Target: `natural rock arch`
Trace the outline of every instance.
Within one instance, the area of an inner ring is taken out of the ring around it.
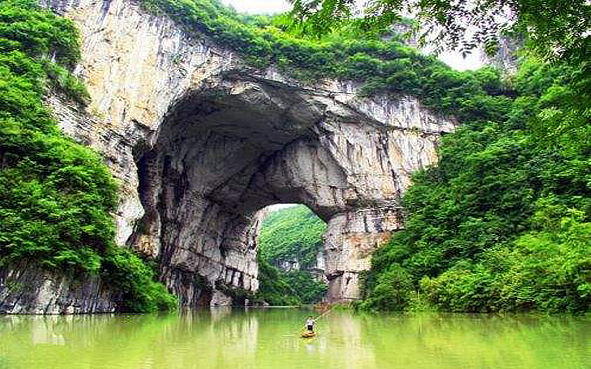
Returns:
[[[63,130],[79,141],[87,143],[102,152],[121,184],[121,203],[116,214],[118,243],[160,258],[161,280],[180,296],[184,305],[206,303],[211,296],[202,295],[205,278],[210,286],[225,286],[257,290],[256,243],[257,211],[270,203],[293,202],[304,203],[328,223],[324,249],[331,301],[358,298],[358,272],[368,268],[372,251],[400,227],[399,200],[413,171],[436,161],[435,150],[440,133],[454,130],[454,121],[427,112],[414,97],[402,96],[359,97],[356,83],[328,80],[302,84],[271,68],[256,70],[247,66],[237,53],[204,37],[191,34],[165,16],[146,15],[137,2],[130,0],[99,2],[87,0],[58,0],[41,2],[78,23],[82,37],[82,60],[77,70],[87,85],[93,101],[88,114],[56,96],[47,97]]]
[[[328,298],[333,302],[358,298],[358,272],[369,268],[370,254],[400,226],[399,200],[411,171],[432,160],[438,132],[425,131],[424,123],[437,124],[435,120],[420,109],[416,101],[403,98],[396,102],[384,101],[390,113],[402,114],[406,121],[400,126],[391,125],[391,121],[383,122],[361,112],[344,97],[332,92],[308,89],[235,71],[209,77],[203,88],[188,91],[172,105],[147,150],[139,156],[139,192],[145,215],[130,240],[131,246],[161,260],[161,277],[186,305],[196,305],[212,298],[202,295],[204,276],[210,285],[236,287],[253,291],[257,289],[256,238],[259,223],[258,210],[275,203],[303,203],[328,223],[324,251],[327,277],[330,285]]]

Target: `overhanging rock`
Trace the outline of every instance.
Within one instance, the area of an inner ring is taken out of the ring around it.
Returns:
[[[305,204],[328,223],[324,251],[327,276],[330,282],[329,299],[335,302],[359,297],[358,273],[368,268],[372,252],[402,225],[398,204],[413,171],[437,161],[435,150],[441,133],[453,130],[456,123],[422,108],[417,100],[408,96],[360,98],[354,83],[326,80],[304,85],[270,68],[260,71],[247,66],[238,54],[199,35],[190,35],[167,17],[147,15],[135,1],[52,0],[43,4],[75,20],[82,32],[82,61],[77,71],[86,82],[93,100],[86,113],[63,102],[57,95],[48,98],[64,131],[102,152],[122,184],[122,197],[117,216],[118,242],[160,259],[161,280],[179,296],[184,305],[204,304],[212,298],[207,286],[237,287],[252,291],[257,289],[256,239],[260,218],[257,213],[267,205],[284,202]]]

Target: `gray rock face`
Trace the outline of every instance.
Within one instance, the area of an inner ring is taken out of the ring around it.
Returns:
[[[303,271],[309,273],[315,280],[320,282],[327,283],[328,281],[325,274],[325,263],[324,252],[320,249],[316,255],[316,261],[311,265],[306,266],[302,265],[302,261],[299,257],[295,257],[285,260],[277,261],[271,264],[279,269],[284,272]]]
[[[455,122],[429,113],[415,98],[383,96],[359,99],[356,84],[325,80],[306,86],[271,69],[260,71],[246,66],[238,54],[199,35],[190,35],[165,16],[149,16],[132,0],[51,0],[44,4],[77,22],[83,38],[82,61],[77,70],[89,87],[93,104],[83,112],[54,96],[48,99],[65,132],[102,152],[121,183],[122,199],[116,215],[119,242],[160,260],[161,280],[180,297],[184,305],[209,304],[213,297],[203,285],[233,287],[255,292],[258,288],[257,239],[261,208],[278,203],[304,203],[328,223],[324,253],[325,272],[330,284],[329,301],[341,301],[359,298],[358,273],[368,268],[372,252],[402,225],[398,203],[413,171],[436,161],[435,151],[440,133],[452,131]],[[216,292],[216,305],[228,302]]]
[[[115,294],[96,277],[87,277],[75,280],[58,274],[46,271],[38,267],[23,262],[0,269],[0,313],[19,314],[73,314],[77,313],[112,312],[116,311],[120,297]]]
[[[191,92],[172,107],[155,137],[153,145],[140,159],[140,198],[146,213],[130,244],[162,258],[163,278],[173,290],[183,296],[183,286],[175,277],[175,270],[205,275],[210,283],[218,281],[252,291],[257,290],[256,239],[256,215],[259,210],[274,203],[304,203],[328,223],[325,248],[326,274],[331,286],[329,299],[341,301],[358,297],[357,273],[368,268],[371,254],[394,230],[400,228],[399,197],[408,183],[408,174],[423,164],[432,163],[438,131],[430,130],[451,128],[420,111],[416,101],[405,99],[395,103],[359,101],[352,95],[308,89],[233,70],[218,77],[209,79],[208,85]],[[418,132],[408,129],[417,126]]]

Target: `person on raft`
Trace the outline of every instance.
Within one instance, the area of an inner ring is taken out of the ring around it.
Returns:
[[[306,321],[306,327],[308,331],[314,333],[314,327],[315,321],[312,316],[309,316],[307,320]]]

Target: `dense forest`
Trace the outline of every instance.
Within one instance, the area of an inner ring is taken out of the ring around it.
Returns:
[[[265,265],[260,270],[261,291],[262,299],[273,305],[289,305],[298,299],[300,303],[308,304],[320,301],[325,295],[327,288],[326,284],[315,279],[314,275],[318,254],[322,252],[322,236],[326,229],[326,224],[305,206],[299,205],[273,211],[264,218],[259,239],[259,265]],[[278,281],[284,282],[288,287],[287,294],[269,293],[267,285]],[[280,270],[282,263],[297,264],[297,267],[290,270]],[[272,279],[266,276],[270,273],[274,273]],[[291,301],[284,300],[291,297]],[[295,299],[289,295],[295,295]]]
[[[240,53],[251,67],[260,68],[273,64],[292,77],[307,81],[328,77],[362,82],[364,96],[379,94],[416,96],[427,109],[457,117],[462,127],[443,138],[439,149],[440,163],[413,175],[413,183],[404,197],[405,230],[398,232],[374,257],[372,269],[365,275],[364,301],[358,305],[363,309],[433,309],[457,311],[587,311],[590,302],[591,188],[591,108],[591,81],[588,34],[573,40],[565,25],[563,52],[550,58],[540,37],[522,47],[518,71],[510,75],[490,67],[463,72],[453,70],[435,58],[405,46],[398,35],[384,40],[350,26],[314,38],[302,32],[290,33],[283,18],[245,17],[213,0],[141,0],[143,8],[155,14],[167,14],[196,35],[203,35]],[[150,264],[130,251],[115,246],[112,213],[117,203],[117,186],[99,155],[63,136],[42,99],[49,90],[60,93],[78,105],[89,101],[83,85],[70,72],[79,59],[79,36],[72,22],[36,6],[32,0],[0,0],[0,231],[0,263],[4,266],[28,258],[49,269],[68,271],[74,278],[88,273],[99,274],[125,294],[130,312],[172,308],[176,300],[155,280]],[[261,291],[283,296],[289,285],[270,264],[296,250],[278,242],[275,249],[264,247],[261,253]],[[524,17],[522,30],[536,30],[538,18]],[[560,45],[561,34],[551,33],[549,45]],[[308,299],[295,291],[291,303]]]
[[[413,184],[404,196],[404,205],[407,216],[404,230],[395,234],[389,244],[379,250],[374,257],[372,269],[366,275],[365,300],[359,307],[367,309],[419,309],[432,308],[449,311],[585,311],[589,308],[591,245],[590,201],[591,168],[590,164],[588,90],[590,77],[582,69],[564,65],[549,65],[533,60],[523,60],[518,72],[507,80],[516,96],[500,107],[498,120],[467,119],[461,128],[443,139],[439,152],[440,160],[436,166],[420,171],[413,176]],[[580,131],[568,129],[571,121],[585,118]],[[585,85],[586,95],[580,95]]]

